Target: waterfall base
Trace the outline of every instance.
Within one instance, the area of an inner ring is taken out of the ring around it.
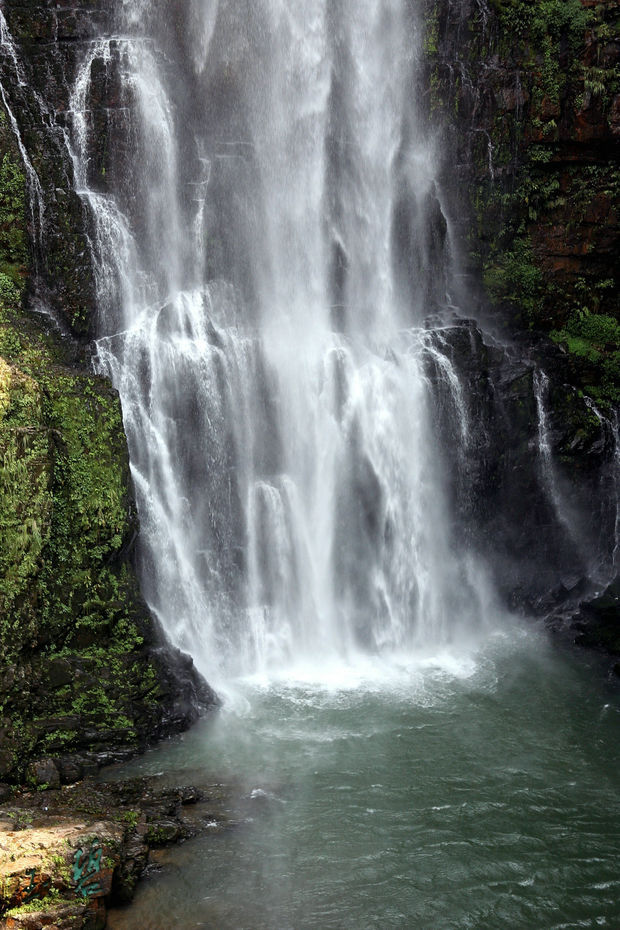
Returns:
[[[159,772],[172,783],[201,776],[237,785],[243,799],[233,814],[240,826],[166,851],[154,878],[141,884],[130,910],[110,914],[110,930],[164,930],[179,925],[235,930],[388,928],[419,927],[465,928],[613,926],[617,912],[618,775],[616,762],[619,710],[617,687],[603,683],[596,658],[560,648],[530,625],[491,637],[478,651],[436,657],[409,669],[346,683],[298,681],[237,682],[237,697],[178,741],[169,741],[118,772],[122,776]]]

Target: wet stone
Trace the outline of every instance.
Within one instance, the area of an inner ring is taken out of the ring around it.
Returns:
[[[32,763],[28,771],[29,780],[34,783],[37,787],[56,788],[60,787],[60,773],[56,764],[51,758],[43,758]]]

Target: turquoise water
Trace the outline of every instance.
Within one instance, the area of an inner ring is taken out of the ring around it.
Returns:
[[[618,690],[592,656],[558,647],[541,632],[519,629],[492,637],[479,651],[452,657],[449,653],[416,661],[314,670],[298,669],[278,682],[248,681],[236,683],[223,710],[188,733],[124,767],[122,774],[163,772],[174,781],[229,780],[238,787],[240,826],[193,840],[164,854],[162,871],[142,882],[134,906],[113,916],[111,929],[170,930],[177,927],[222,930],[301,930],[305,928],[459,928],[535,928],[620,927],[620,777],[618,772],[620,721]]]

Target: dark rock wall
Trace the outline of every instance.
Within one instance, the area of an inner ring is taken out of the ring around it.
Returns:
[[[488,555],[507,599],[516,606],[572,617],[572,605],[609,583],[618,569],[618,409],[620,398],[620,280],[618,274],[620,167],[618,163],[620,131],[620,3],[616,0],[425,0],[427,69],[422,89],[429,119],[447,139],[443,182],[468,293],[488,336],[451,336],[454,360],[470,388],[471,411],[479,426],[466,489],[453,488],[457,507],[469,516],[472,542]],[[617,636],[592,634],[580,640],[603,644],[617,652]],[[593,613],[587,609],[579,615],[587,627]]]
[[[70,117],[67,111],[69,90],[73,84],[85,42],[101,31],[111,10],[111,4],[84,0],[79,4],[49,0],[5,0],[3,12],[18,53],[17,63],[8,46],[0,46],[0,63],[7,102],[18,123],[24,146],[40,182],[44,208],[43,215],[28,210],[30,240],[32,244],[34,273],[30,282],[28,297],[30,303],[49,305],[62,323],[76,336],[87,337],[93,335],[96,322],[96,306],[93,267],[88,235],[88,220],[81,200],[76,192],[73,167],[66,148],[64,136]]]

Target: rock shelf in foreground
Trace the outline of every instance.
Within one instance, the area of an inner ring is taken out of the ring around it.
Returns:
[[[158,777],[143,777],[115,783],[99,784],[89,780],[57,790],[19,794],[0,803],[0,930],[40,930],[44,927],[78,930],[104,930],[108,907],[131,902],[138,879],[148,867],[150,850],[193,837],[205,830],[223,828],[229,823],[226,813],[227,790],[219,785],[192,787],[165,786]]]

